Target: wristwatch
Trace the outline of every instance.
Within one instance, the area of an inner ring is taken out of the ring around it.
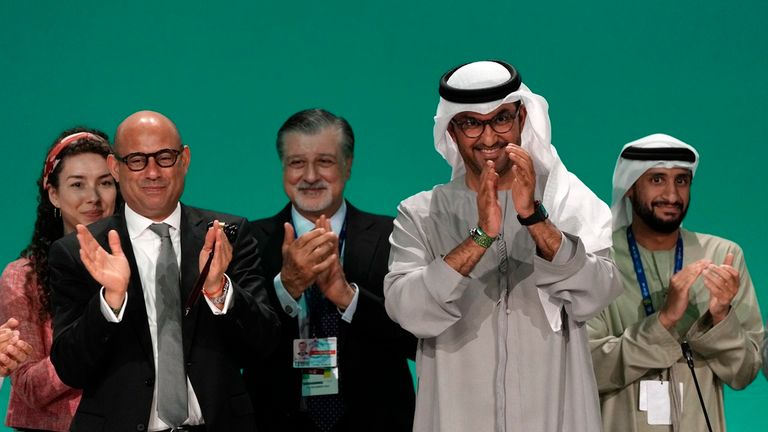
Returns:
[[[495,240],[495,238],[488,235],[479,227],[472,228],[469,233],[474,242],[481,246],[481,247],[486,248],[490,247]]]
[[[226,300],[227,293],[230,288],[229,278],[225,278],[225,284],[223,288],[220,296],[212,298],[209,298],[212,303],[216,305],[224,304]]]
[[[534,203],[534,213],[526,218],[523,218],[519,215],[517,215],[517,219],[522,226],[529,226],[543,221],[548,218],[548,214],[542,203],[537,199]]]

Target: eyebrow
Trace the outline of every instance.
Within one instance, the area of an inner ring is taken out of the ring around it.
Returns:
[[[678,177],[692,177],[692,174],[690,170],[684,172],[676,173],[672,173],[665,171],[656,171],[652,168],[645,172],[650,176],[660,176],[677,178]]]
[[[74,174],[67,176],[65,180],[76,179],[82,179],[86,178],[86,176],[81,174]],[[111,177],[111,174],[108,172],[105,173],[100,175],[96,178],[101,178],[109,176]]]
[[[647,173],[660,174],[678,175],[689,174],[691,173],[691,170],[687,168],[672,168],[671,169],[676,170],[678,169],[683,171],[681,171],[677,173],[675,173],[667,171],[671,168],[655,167],[653,168],[648,168]]]
[[[301,155],[286,155],[285,158],[286,160],[297,159],[309,159],[308,155],[303,154]],[[337,158],[337,155],[332,153],[320,153],[315,156],[320,157],[330,157]]]

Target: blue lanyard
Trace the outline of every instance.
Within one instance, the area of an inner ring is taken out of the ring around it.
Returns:
[[[627,240],[635,271],[637,280],[640,286],[641,293],[643,298],[642,301],[647,317],[655,312],[654,311],[647,280],[646,275],[644,271],[637,244],[630,226],[626,229]],[[677,240],[675,254],[675,260],[674,275],[682,269],[683,261],[683,243],[681,233]]]
[[[346,217],[342,225],[339,235],[339,260],[343,262],[343,257],[342,255],[344,251],[344,245],[346,234]]]
[[[304,294],[298,301],[300,305],[300,309],[305,312],[299,312],[298,316],[299,336],[301,338],[308,338],[313,335],[310,334],[310,323],[309,304],[312,294],[312,290],[306,290]],[[346,216],[345,218],[339,234],[339,260],[343,263],[344,244],[346,235]],[[296,229],[296,224],[291,216],[290,222],[294,229],[294,235],[295,239],[298,238],[298,232]],[[318,289],[315,295],[322,297]]]

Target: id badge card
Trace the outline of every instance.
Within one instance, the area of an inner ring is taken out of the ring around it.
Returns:
[[[328,338],[298,339],[294,339],[293,344],[293,368],[313,368],[317,369],[324,368],[335,368],[337,365],[337,337],[330,337]]]
[[[311,368],[302,369],[302,396],[314,396],[338,394],[338,386],[339,370],[336,366],[332,368],[321,368],[317,369]]]
[[[640,384],[639,403],[639,410],[647,412],[647,420],[649,425],[672,425],[671,416],[671,404],[669,388],[669,381],[659,380],[641,380]],[[679,383],[680,406],[682,407],[683,393],[683,384]]]

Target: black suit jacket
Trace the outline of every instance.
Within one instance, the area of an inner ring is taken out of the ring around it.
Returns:
[[[340,393],[344,401],[346,414],[337,427],[337,431],[411,431],[414,411],[414,395],[413,384],[406,360],[415,356],[416,339],[388,317],[384,309],[383,280],[388,271],[389,239],[393,227],[392,218],[363,212],[347,203],[345,245],[343,267],[347,281],[356,283],[360,290],[357,306],[352,322],[341,321],[340,333],[338,337]],[[259,430],[287,432],[312,431],[314,427],[301,410],[301,371],[292,367],[292,341],[299,336],[298,321],[284,312],[276,296],[272,281],[281,270],[282,262],[281,246],[284,238],[283,222],[291,222],[291,208],[290,204],[274,217],[252,222],[253,232],[262,248],[263,264],[271,303],[281,320],[281,337],[278,347],[270,357],[246,368],[244,374],[255,405]]]
[[[49,255],[54,311],[54,337],[51,352],[51,359],[61,380],[69,386],[83,389],[83,395],[71,427],[71,431],[144,431],[149,420],[155,377],[154,358],[142,286],[124,216],[115,215],[88,226],[97,241],[108,251],[107,233],[114,228],[119,234],[122,248],[130,264],[131,272],[124,315],[120,323],[108,323],[100,309],[100,286],[85,269],[79,256],[79,243],[74,235],[66,236],[52,245]],[[257,247],[246,220],[238,217],[182,206],[181,225],[181,296],[183,308],[199,273],[199,254],[203,244],[208,222],[215,219],[240,226],[233,246],[233,258],[226,272],[233,284],[234,305],[225,315],[214,315],[201,297],[181,323],[186,372],[194,389],[209,431],[251,431],[254,427],[253,410],[240,371],[247,355],[271,353],[279,333],[278,320],[268,303],[264,282],[258,271],[259,261]]]

